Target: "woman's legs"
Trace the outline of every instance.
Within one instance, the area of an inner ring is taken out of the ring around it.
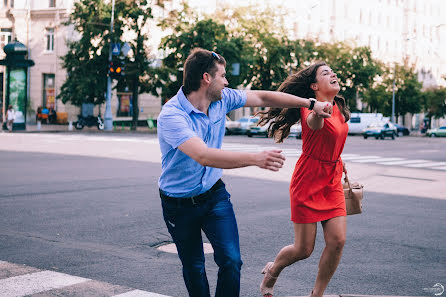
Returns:
[[[276,278],[284,268],[298,261],[309,257],[313,251],[315,242],[317,227],[317,223],[304,224],[300,224],[294,223],[294,231],[295,237],[293,245],[290,245],[283,247],[276,257],[273,263],[265,274],[265,276],[261,286],[268,288],[272,288],[276,282]],[[268,274],[273,277],[268,277]]]
[[[336,217],[328,220],[322,223],[326,245],[320,259],[318,275],[313,290],[312,296],[318,297],[322,297],[325,290],[339,263],[341,258],[346,236],[346,216],[341,217]]]

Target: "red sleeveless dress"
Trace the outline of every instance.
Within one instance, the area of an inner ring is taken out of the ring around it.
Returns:
[[[303,143],[302,150],[302,154],[296,164],[292,177],[290,187],[291,220],[296,223],[312,223],[326,220],[340,216],[346,216],[345,199],[341,180],[343,171],[342,161],[340,157],[344,147],[348,132],[348,126],[343,116],[335,103],[331,118],[324,119],[324,125],[322,129],[318,130],[311,130],[308,126],[306,120],[311,111],[305,108],[300,109],[301,114],[302,136]]]

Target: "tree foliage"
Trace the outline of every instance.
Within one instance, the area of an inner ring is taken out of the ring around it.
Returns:
[[[69,102],[74,105],[80,106],[84,103],[100,104],[104,102],[105,98],[104,94],[106,87],[107,64],[108,56],[103,53],[103,49],[109,47],[108,38],[107,21],[110,22],[110,8],[100,0],[82,0],[74,4],[74,9],[66,25],[73,25],[75,29],[81,37],[77,40],[68,41],[68,52],[62,58],[62,67],[67,70],[67,78],[62,87],[59,97],[63,103]]]
[[[63,85],[59,96],[64,103],[68,102],[79,107],[84,103],[92,103],[96,105],[104,103],[107,83],[107,73],[110,45],[110,40],[115,43],[129,42],[132,50],[128,57],[121,57],[125,63],[125,76],[119,81],[118,88],[122,90],[128,87],[132,90],[133,106],[133,124],[131,128],[135,129],[139,114],[138,101],[138,94],[147,92],[152,90],[153,86],[148,78],[151,73],[149,54],[147,43],[149,37],[148,22],[152,17],[150,5],[147,0],[116,0],[115,4],[113,33],[110,32],[111,11],[112,11],[111,3],[105,3],[101,0],[82,0],[74,3],[74,9],[66,25],[73,25],[80,39],[68,41],[68,53],[62,57],[62,65],[67,71],[67,78]],[[132,37],[127,40],[123,40],[123,31],[129,32]]]
[[[430,119],[432,118],[439,119],[446,115],[446,87],[441,87],[436,89],[429,89],[422,93],[421,97],[422,99],[422,103],[424,112],[426,112],[426,116]]]
[[[241,57],[244,52],[245,42],[240,38],[230,36],[224,25],[217,23],[210,19],[203,20],[198,20],[190,25],[181,22],[174,26],[174,32],[163,39],[160,47],[167,55],[163,60],[163,64],[161,68],[157,70],[158,77],[161,82],[161,96],[164,101],[169,99],[174,96],[182,84],[184,63],[192,48],[198,47],[217,52],[226,58],[227,66],[227,77],[230,87],[236,88],[247,75],[246,67],[246,60]],[[233,75],[231,71],[233,63],[241,63],[240,67],[241,71],[239,75]],[[179,13],[180,16],[185,14]]]

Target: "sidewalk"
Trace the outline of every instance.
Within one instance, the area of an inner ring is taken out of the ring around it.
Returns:
[[[26,126],[26,130],[16,130],[12,133],[108,133],[106,134],[113,133],[127,133],[125,134],[132,133],[143,133],[156,134],[156,128],[149,129],[148,127],[137,127],[137,131],[132,131],[129,126],[114,126],[112,131],[99,130],[97,127],[85,127],[81,130],[77,130],[74,126],[71,127],[71,131],[69,125],[60,125],[42,124],[39,129],[37,125],[27,124]]]

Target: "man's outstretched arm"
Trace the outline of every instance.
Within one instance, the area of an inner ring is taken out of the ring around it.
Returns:
[[[257,153],[235,152],[212,148],[208,148],[201,138],[197,137],[192,137],[178,147],[181,151],[199,163],[203,166],[205,166],[226,169],[231,169],[252,166],[256,166],[273,171],[278,171],[283,165],[285,159],[280,150],[273,150]]]
[[[309,99],[296,96],[286,93],[273,91],[251,90],[246,91],[247,99],[245,107],[267,107],[290,108],[297,108],[301,107],[305,108],[309,108],[311,103]],[[313,108],[314,112],[319,116],[325,118],[331,117],[332,109],[332,105],[326,102],[322,102],[316,101]]]

